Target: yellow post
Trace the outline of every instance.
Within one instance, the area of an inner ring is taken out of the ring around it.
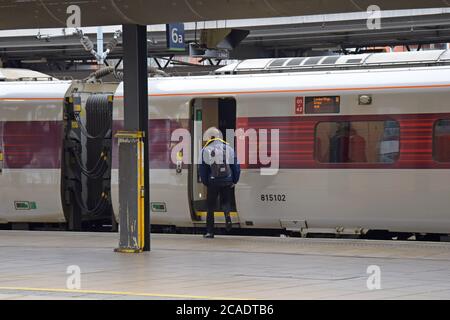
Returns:
[[[119,160],[131,165],[125,167],[127,171],[123,172],[119,170],[119,189],[121,184],[120,181],[129,180],[132,175],[137,175],[137,185],[131,187],[121,194],[126,194],[123,198],[119,196],[119,205],[120,209],[119,216],[119,225],[120,235],[119,248],[115,249],[116,252],[129,253],[137,253],[142,252],[145,244],[145,219],[144,215],[145,207],[144,162],[144,132],[140,132],[118,131],[115,137],[119,139]],[[137,162],[133,163],[133,159],[137,159]]]

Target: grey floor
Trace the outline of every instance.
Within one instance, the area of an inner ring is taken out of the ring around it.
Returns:
[[[428,243],[325,239],[269,238],[220,236],[214,239],[204,239],[200,236],[182,235],[152,235],[152,252],[136,254],[121,254],[112,252],[118,242],[118,234],[50,232],[0,231],[0,299],[450,299],[450,243]],[[81,272],[79,289],[67,288],[68,266],[78,266]],[[380,269],[379,279],[380,289],[368,290],[367,281],[371,274],[367,273],[369,266]]]

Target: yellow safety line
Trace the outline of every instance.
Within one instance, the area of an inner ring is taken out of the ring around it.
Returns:
[[[205,211],[197,211],[196,214],[198,216],[203,217],[207,215],[207,212]],[[214,212],[214,216],[216,217],[220,217],[224,216],[224,212],[220,212]],[[230,217],[235,218],[239,217],[238,216],[237,212],[230,212]]]
[[[220,300],[246,300],[248,299],[229,297],[200,296],[192,295],[170,294],[145,293],[133,292],[123,291],[125,292],[117,291],[95,290],[79,290],[51,288],[43,288],[21,287],[0,287],[0,290],[32,291],[39,292],[69,293],[90,294],[113,295],[139,296],[144,297],[159,297],[170,298],[193,299],[197,299]]]

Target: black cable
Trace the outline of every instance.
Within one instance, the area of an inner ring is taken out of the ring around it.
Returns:
[[[96,176],[98,175],[100,171],[104,171],[100,174],[103,175],[106,170],[108,166],[107,162],[106,147],[104,150],[101,154],[100,157],[97,162],[92,169],[89,169],[83,165],[81,160],[79,157],[78,153],[76,152],[76,148],[72,148],[70,149],[73,154],[77,164],[81,170],[81,172],[85,175],[89,177],[94,175]]]
[[[90,139],[103,139],[110,135],[112,131],[112,126],[111,119],[109,116],[107,122],[104,128],[96,135],[91,135],[84,125],[81,119],[79,114],[75,114],[75,119],[79,126],[81,133],[85,136]],[[96,110],[104,110],[111,111],[108,110],[109,104],[109,96],[102,94],[98,94],[89,96],[86,102],[86,109],[90,108],[94,108]]]
[[[83,201],[79,198],[79,193],[75,192],[75,190],[71,189],[75,197],[77,204],[81,209],[89,214],[95,215],[100,213],[104,211],[105,207],[108,203],[107,202],[108,196],[106,192],[103,192],[100,201],[93,207],[95,208],[89,209],[88,207],[84,206]]]
[[[100,172],[93,174],[89,174],[85,172],[81,171],[83,172],[81,173],[87,177],[92,180],[96,180],[104,177],[104,175],[106,172],[109,166],[105,165],[98,171]]]
[[[77,122],[81,132],[83,135],[90,139],[103,139],[107,137],[110,133],[111,131],[110,126],[106,126],[99,134],[94,136],[89,133],[87,129],[82,122],[79,116],[80,115],[75,115],[75,118]]]

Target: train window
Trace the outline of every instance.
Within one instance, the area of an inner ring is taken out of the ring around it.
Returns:
[[[325,58],[322,62],[321,64],[323,65],[328,64],[335,64],[335,62],[341,57],[339,56],[332,56]]]
[[[289,59],[283,58],[285,59],[277,59],[272,62],[269,66],[269,68],[278,67],[280,67],[284,65],[284,63]]]
[[[322,163],[374,163],[391,164],[397,162],[400,152],[400,127],[397,121],[390,120],[385,121],[360,121],[322,122],[317,125],[315,136],[315,156],[316,160]]]
[[[446,119],[444,120],[440,120],[436,121],[434,128],[433,141],[433,157],[435,161],[440,162],[450,162],[450,119]]]
[[[294,58],[290,60],[287,64],[287,66],[298,66],[307,58]]]
[[[318,64],[319,61],[322,60],[323,57],[311,57],[307,59],[304,64],[305,66],[310,65],[314,65]]]
[[[350,64],[354,64],[361,63],[362,59],[349,59],[344,63]]]

